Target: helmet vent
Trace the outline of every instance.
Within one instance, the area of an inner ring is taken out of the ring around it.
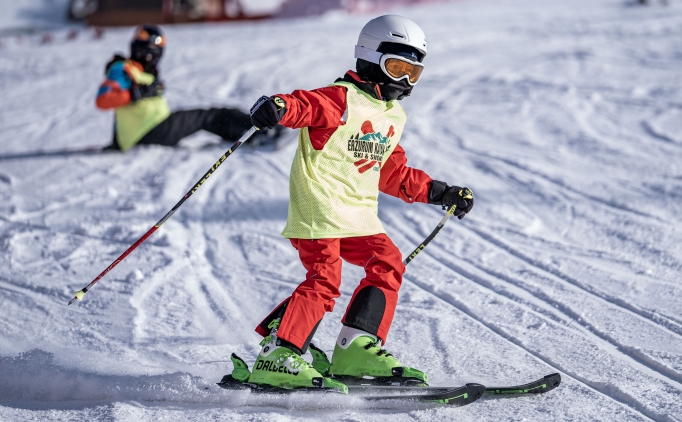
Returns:
[[[397,33],[391,32],[390,34],[392,37],[396,37],[405,39],[406,37],[404,35]]]

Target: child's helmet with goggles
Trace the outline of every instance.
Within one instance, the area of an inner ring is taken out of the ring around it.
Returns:
[[[418,82],[424,67],[422,62],[427,53],[427,46],[425,34],[416,23],[404,17],[396,15],[384,15],[369,21],[361,30],[355,50],[355,58],[378,65],[383,73],[391,80],[395,82],[405,81],[409,86],[413,86]]]
[[[131,54],[131,58],[144,65],[146,72],[148,68],[153,69],[156,67],[163,53],[166,40],[161,30],[157,25],[148,24],[137,27],[130,44]]]

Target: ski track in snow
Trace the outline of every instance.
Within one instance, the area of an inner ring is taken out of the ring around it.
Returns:
[[[412,164],[438,179],[474,189],[477,207],[462,222],[452,218],[436,239],[409,265],[387,347],[407,365],[426,370],[434,386],[470,382],[497,385],[525,382],[558,370],[564,380],[558,389],[540,397],[486,398],[463,408],[364,403],[354,397],[292,395],[284,397],[227,392],[214,385],[232,368],[228,355],[233,351],[252,364],[259,349],[255,325],[298,284],[305,273],[292,246],[279,235],[287,218],[289,167],[296,145],[273,151],[241,147],[163,227],[93,288],[83,301],[66,308],[67,301],[166,213],[228,147],[204,132],[182,142],[180,148],[141,147],[124,154],[48,153],[109,143],[112,115],[95,110],[94,99],[104,65],[113,52],[126,50],[131,28],[106,30],[102,40],[80,39],[60,45],[6,44],[0,49],[0,87],[3,99],[0,111],[0,279],[0,420],[386,420],[516,421],[525,420],[682,421],[682,192],[681,5],[638,7],[620,0],[566,2],[466,0],[395,11],[423,25],[430,43],[424,78],[403,103],[409,117],[402,143]],[[160,67],[171,109],[220,106],[248,108],[260,95],[324,86],[353,66],[352,47],[367,16],[334,13],[315,19],[167,27],[168,49]],[[433,229],[443,213],[437,208],[381,196],[380,217],[395,243],[407,254]],[[345,307],[363,271],[344,264],[344,283],[335,310],[322,321],[313,342],[331,353]]]

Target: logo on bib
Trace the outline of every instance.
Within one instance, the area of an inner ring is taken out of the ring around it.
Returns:
[[[391,143],[389,138],[395,135],[394,127],[391,125],[385,137],[381,132],[375,132],[370,121],[366,121],[361,125],[362,137],[359,133],[351,137],[348,141],[348,151],[353,154],[353,158],[358,159],[354,164],[360,173],[364,173],[369,170],[379,171],[383,161],[385,152],[390,149]]]

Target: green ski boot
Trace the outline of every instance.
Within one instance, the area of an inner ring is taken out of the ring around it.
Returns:
[[[388,385],[410,385],[427,386],[428,376],[419,370],[403,366],[393,355],[381,348],[377,337],[364,331],[344,326],[341,332],[333,353],[329,374],[335,378],[349,384],[372,380],[371,384]]]
[[[263,346],[250,375],[245,382],[252,384],[265,385],[277,388],[290,389],[308,388],[321,389],[330,389],[347,394],[347,388],[343,383],[323,376],[297,353],[286,347],[277,345],[276,332],[280,322],[278,318],[267,327],[272,330],[270,335],[264,338],[260,344]],[[244,379],[246,374],[243,369],[236,366],[232,376],[237,379]]]

